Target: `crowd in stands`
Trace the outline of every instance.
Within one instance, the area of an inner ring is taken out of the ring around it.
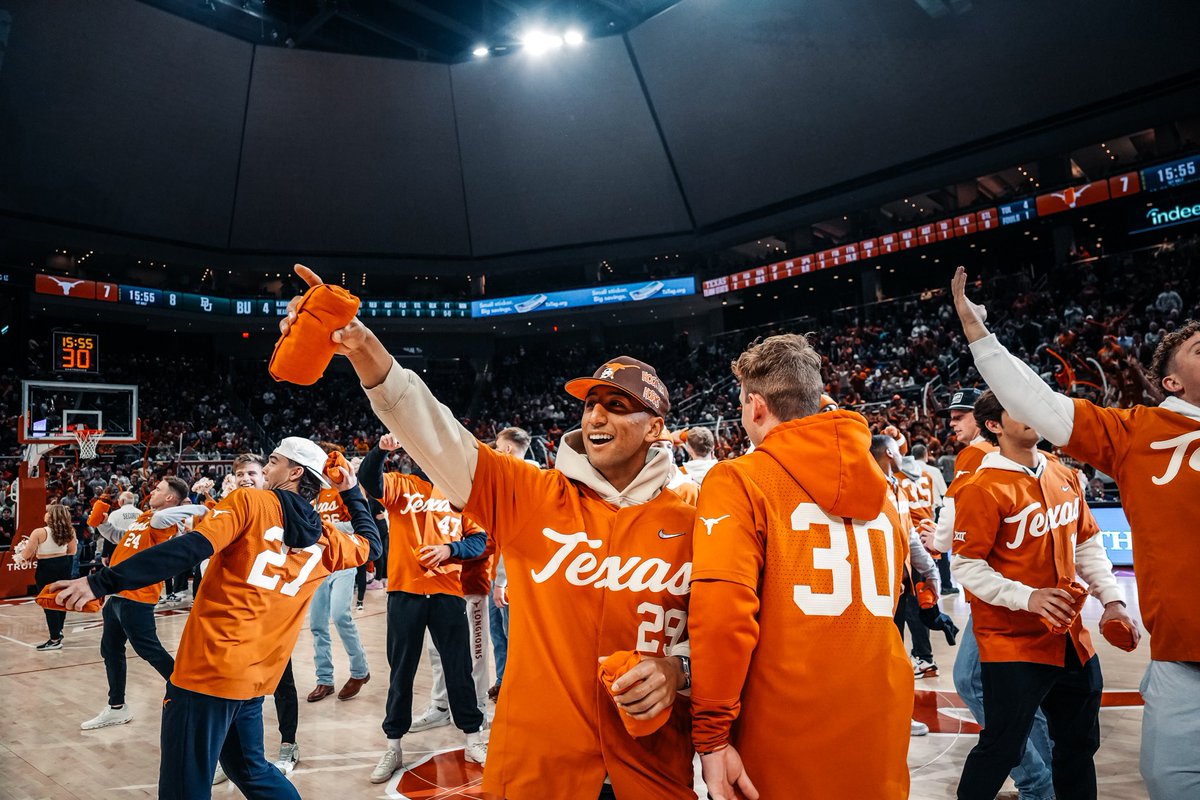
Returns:
[[[946,289],[936,288],[917,296],[870,305],[792,327],[785,323],[716,335],[696,344],[683,335],[673,340],[564,345],[542,339],[501,343],[482,381],[466,366],[425,376],[435,392],[482,441],[511,425],[527,429],[536,439],[530,455],[550,465],[561,434],[577,425],[578,405],[561,390],[565,380],[589,373],[605,359],[624,353],[654,364],[672,392],[671,429],[703,425],[715,430],[717,458],[738,456],[749,445],[739,424],[738,388],[729,371],[730,361],[755,337],[786,331],[810,332],[822,359],[827,393],[843,406],[861,410],[876,431],[890,424],[929,447],[931,463],[950,463],[958,446],[937,410],[952,389],[979,383]],[[1113,405],[1160,402],[1161,396],[1143,370],[1162,335],[1199,314],[1195,263],[1200,259],[1200,236],[1137,252],[1105,258],[1080,258],[1036,278],[1027,273],[986,276],[973,293],[997,316],[989,323],[1002,342],[1063,392]],[[139,383],[144,448],[125,448],[99,462],[76,464],[69,449],[50,460],[52,494],[84,518],[90,498],[116,481],[144,494],[150,479],[175,470],[187,479],[200,476],[187,461],[227,459],[247,449],[262,452],[285,434],[335,442],[362,454],[382,433],[352,373],[333,371],[313,387],[269,382],[255,363],[222,370],[201,361],[149,354],[106,374],[106,381]],[[0,398],[8,409],[0,468],[0,546],[11,528],[10,488],[19,452],[14,436],[20,381],[12,369],[0,375]],[[401,455],[395,466],[412,469]],[[1104,486],[1089,489],[1102,496]]]

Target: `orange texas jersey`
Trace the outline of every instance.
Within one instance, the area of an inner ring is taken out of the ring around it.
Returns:
[[[110,558],[109,567],[115,566],[130,557],[153,546],[166,541],[176,534],[180,528],[174,525],[163,529],[151,527],[154,510],[146,510],[131,524],[118,543]],[[117,595],[136,602],[151,604],[157,603],[163,588],[163,581],[141,588],[121,591]]]
[[[933,519],[933,482],[931,477],[924,472],[915,480],[902,473],[898,473],[897,477],[908,502],[909,512],[914,526],[922,521]]]
[[[1161,407],[1101,408],[1076,399],[1073,432],[1064,452],[1114,477],[1121,491],[1122,504],[1130,522],[1136,579],[1142,616],[1149,634],[1152,660],[1200,662],[1200,536],[1196,532],[1196,521],[1200,508],[1200,420],[1171,409],[1194,413],[1194,407],[1170,397]]]
[[[691,619],[693,736],[698,752],[715,750],[731,739],[762,798],[840,797],[897,800],[908,797],[909,773],[906,761],[914,690],[913,671],[893,621],[908,542],[895,506],[887,500],[885,479],[869,453],[870,429],[855,412],[835,411],[786,422],[772,430],[753,453],[713,466],[701,489],[695,532]],[[828,653],[854,653],[830,670]],[[803,741],[802,758],[796,758],[797,741]]]
[[[313,592],[328,574],[367,562],[369,542],[324,523],[321,538],[312,546],[294,550],[283,544],[283,512],[279,501],[271,490],[238,489],[226,496],[195,529],[209,541],[214,551],[182,636],[171,681],[176,686],[211,696],[237,700],[259,697],[274,692],[295,645]]]
[[[330,488],[322,488],[319,493],[316,505],[316,509],[323,521],[334,524],[351,522],[351,516],[342,499],[338,490]]]
[[[447,561],[433,569],[427,569],[418,560],[416,550],[422,546],[447,544],[483,530],[474,522],[453,509],[450,503],[441,492],[426,481],[413,475],[392,472],[384,475],[384,489],[381,501],[388,514],[389,541],[388,562],[388,591],[403,591],[416,594],[446,594],[462,597],[461,562]]]
[[[946,491],[945,497],[954,497],[959,489],[966,483],[978,468],[983,458],[986,454],[997,450],[997,446],[985,440],[980,439],[964,447],[955,458],[955,474]]]
[[[1049,458],[1039,479],[1025,473],[983,465],[960,491],[956,501],[954,555],[983,560],[1003,576],[1036,589],[1057,587],[1060,575],[1070,580],[1075,577],[1075,546],[1098,533],[1098,527],[1083,498],[1076,471]],[[974,597],[970,607],[982,662],[1017,661],[1063,666],[1065,657],[1063,636],[1051,632],[1034,613],[990,605]],[[1094,654],[1089,634],[1077,615],[1069,630],[1082,664]]]
[[[483,789],[513,800],[597,796],[607,773],[619,798],[694,798],[690,721],[686,698],[678,698],[669,721],[653,735],[636,739],[627,733],[616,706],[597,676],[598,657],[629,649],[660,657],[668,646],[686,638],[694,509],[666,489],[644,504],[619,508],[557,470],[540,470],[536,466],[480,446],[471,499],[463,511],[490,531],[505,559],[510,591],[521,611],[511,616],[509,659],[491,736]]]

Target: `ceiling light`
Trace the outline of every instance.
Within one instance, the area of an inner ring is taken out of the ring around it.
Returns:
[[[522,43],[527,51],[534,55],[538,55],[545,52],[550,49],[558,48],[563,45],[563,41],[562,37],[552,34],[547,34],[540,31],[529,31],[522,39]]]
[[[489,49],[485,46],[477,46],[471,53],[476,57],[486,57],[489,53]]]
[[[565,43],[572,46],[578,46],[582,44],[584,40],[584,36],[579,30],[571,29],[566,32],[564,36]]]

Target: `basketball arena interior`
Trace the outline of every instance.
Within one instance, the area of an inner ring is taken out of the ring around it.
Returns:
[[[1200,800],[1200,324],[1200,3],[1159,0],[0,0],[0,798],[462,798],[523,800],[1089,798]]]

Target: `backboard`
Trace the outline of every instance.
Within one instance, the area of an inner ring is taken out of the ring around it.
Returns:
[[[109,444],[132,444],[140,440],[140,421],[138,417],[138,389],[136,385],[42,381],[22,381],[22,408],[18,431],[19,441],[24,444],[75,444],[73,432],[79,426],[105,431],[98,441]]]

